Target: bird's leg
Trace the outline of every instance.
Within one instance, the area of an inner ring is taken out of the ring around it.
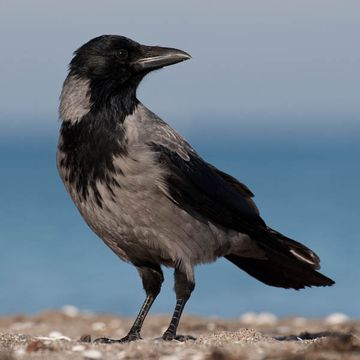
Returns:
[[[188,279],[186,275],[178,269],[175,269],[174,278],[175,276],[175,290],[177,302],[175,308],[170,324],[168,328],[163,335],[162,339],[167,341],[174,340],[184,341],[189,339],[194,340],[196,339],[191,336],[176,335],[177,328],[180,320],[180,318],[186,303],[190,297],[195,285],[194,281]]]
[[[153,303],[160,291],[163,280],[163,274],[161,269],[158,265],[153,267],[137,267],[140,274],[142,278],[143,284],[144,289],[147,295],[138,315],[133,324],[127,335],[123,339],[116,340],[105,338],[100,338],[95,340],[96,343],[121,343],[128,342],[136,340],[141,339],[140,333],[144,320],[148,313]]]

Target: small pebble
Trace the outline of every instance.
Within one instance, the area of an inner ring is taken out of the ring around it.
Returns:
[[[61,333],[57,331],[53,331],[51,332],[50,332],[48,336],[49,336],[50,339],[57,340],[64,340],[71,341],[71,339],[69,337],[65,336]]]
[[[13,355],[14,353],[15,357],[24,357],[22,356],[26,355],[26,351],[25,348],[21,347],[15,349]]]
[[[252,312],[247,312],[240,316],[240,321],[247,324],[251,324],[255,322],[256,320],[256,314]]]
[[[89,349],[84,351],[83,350],[82,355],[87,359],[101,359],[102,357],[102,353],[99,351],[95,349]]]
[[[247,324],[268,325],[273,325],[277,323],[278,319],[274,314],[270,313],[264,312],[258,314],[251,312],[249,312],[244,314],[240,317],[240,321],[245,323]]]
[[[94,322],[91,326],[92,330],[96,331],[100,331],[105,329],[106,328],[106,324],[102,322]]]
[[[80,312],[78,308],[72,305],[66,305],[61,308],[63,314],[69,317],[74,317],[78,316]]]
[[[37,352],[39,350],[44,348],[44,343],[40,340],[36,340],[29,343],[26,348],[26,352],[30,352],[29,353],[33,352]]]
[[[349,316],[345,315],[347,314],[339,313],[335,313],[331,314],[325,318],[325,322],[330,325],[337,325],[345,323],[350,320]]]
[[[256,318],[256,323],[259,325],[272,325],[276,324],[278,320],[276,316],[275,315],[271,313],[263,312],[264,313],[259,313]]]
[[[83,345],[76,345],[72,347],[72,351],[75,352],[80,352],[85,350],[87,348]]]
[[[91,343],[91,335],[87,334],[85,334],[81,336],[79,340],[80,342]]]

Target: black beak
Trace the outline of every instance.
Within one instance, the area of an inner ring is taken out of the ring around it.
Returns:
[[[146,71],[158,69],[162,67],[174,64],[190,59],[192,57],[187,53],[177,49],[169,48],[154,46],[142,46],[143,54],[139,59],[135,60],[132,64],[134,68],[138,71]]]

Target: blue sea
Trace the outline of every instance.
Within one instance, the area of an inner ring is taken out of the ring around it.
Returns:
[[[294,138],[287,136],[256,135],[205,133],[194,131],[186,136],[205,159],[246,183],[255,194],[255,201],[268,225],[309,246],[322,257],[322,272],[336,280],[336,285],[330,288],[316,288],[297,291],[269,287],[252,278],[225,260],[196,268],[196,288],[186,308],[187,313],[209,316],[235,317],[249,311],[274,313],[280,316],[297,315],[319,317],[335,312],[343,312],[353,317],[360,317],[358,301],[360,297],[359,270],[360,243],[359,238],[360,214],[360,169],[359,165],[360,143],[356,137],[328,137],[299,135]],[[35,313],[45,309],[52,309],[71,304],[83,309],[99,312],[132,315],[136,314],[144,298],[141,282],[135,268],[121,261],[94,235],[81,218],[64,189],[57,173],[55,158],[57,133],[44,137],[14,137],[1,140],[0,147],[0,314]],[[175,302],[171,269],[166,269],[163,289],[152,310],[155,314],[172,312]]]

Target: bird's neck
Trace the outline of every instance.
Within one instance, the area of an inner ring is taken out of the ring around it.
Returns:
[[[122,123],[128,115],[132,114],[136,108],[139,102],[136,96],[137,83],[133,83],[119,84],[111,80],[107,81],[100,81],[85,79],[75,75],[70,74],[65,81],[63,87],[60,99],[60,105],[59,109],[60,117],[63,122],[69,123],[74,125],[80,122],[89,121],[89,118],[105,118],[113,121],[117,123]]]

